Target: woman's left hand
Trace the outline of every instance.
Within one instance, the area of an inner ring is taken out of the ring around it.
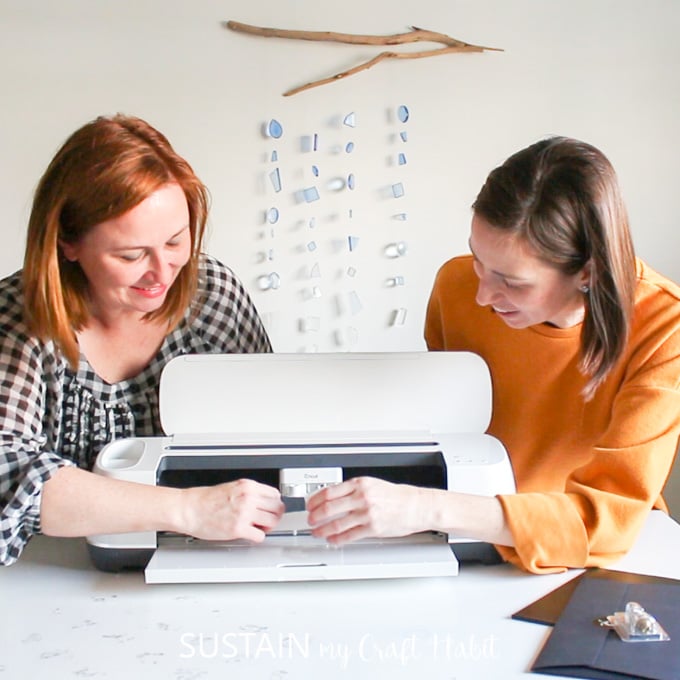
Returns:
[[[326,538],[330,542],[338,544],[369,537],[390,537],[406,535],[427,529],[424,514],[427,490],[419,487],[391,483],[373,477],[357,477],[336,485],[330,486],[312,495],[307,501],[308,519],[314,536]]]

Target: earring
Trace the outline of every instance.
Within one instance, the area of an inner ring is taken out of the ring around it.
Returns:
[[[585,294],[589,293],[590,289],[590,287],[586,284],[585,284],[581,286],[579,290],[583,293]]]

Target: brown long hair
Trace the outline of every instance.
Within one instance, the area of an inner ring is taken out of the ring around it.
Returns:
[[[29,221],[23,271],[23,284],[25,293],[24,316],[30,332],[45,341],[52,340],[73,367],[77,367],[79,352],[75,332],[83,328],[90,316],[88,282],[78,262],[69,262],[61,252],[60,243],[75,243],[97,224],[127,212],[165,184],[175,182],[181,187],[187,199],[191,240],[191,257],[178,276],[161,307],[148,315],[149,319],[166,320],[170,329],[181,320],[194,297],[197,285],[198,265],[208,212],[208,192],[187,162],[175,152],[164,135],[139,118],[120,114],[110,117],[100,117],[84,125],[69,137],[52,160],[37,186]]]
[[[627,215],[614,169],[602,152],[587,143],[564,137],[553,137],[538,142],[516,153],[490,173],[473,206],[474,211],[496,228],[512,231],[525,240],[541,258],[568,275],[576,274],[589,264],[590,286],[584,294],[585,314],[581,337],[580,368],[589,377],[584,393],[590,399],[621,355],[627,343],[633,307],[636,275],[635,257]]]

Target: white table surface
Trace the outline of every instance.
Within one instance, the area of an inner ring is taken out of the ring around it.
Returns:
[[[575,576],[578,572],[541,576],[527,574],[509,565],[462,565],[457,577],[363,581],[245,584],[145,585],[142,572],[117,574],[100,573],[90,565],[84,540],[34,537],[17,564],[0,570],[0,679],[120,678],[131,677],[147,680],[199,680],[205,678],[257,678],[279,680],[318,678],[426,678],[430,680],[506,679],[549,677],[528,672],[551,627],[512,620],[511,614]],[[680,526],[661,512],[652,512],[632,552],[610,568],[680,578]]]

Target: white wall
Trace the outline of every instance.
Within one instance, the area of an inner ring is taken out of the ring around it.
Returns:
[[[278,351],[422,349],[424,308],[436,268],[448,257],[466,249],[470,205],[489,170],[514,151],[547,134],[575,135],[600,147],[617,167],[628,203],[638,253],[662,273],[680,281],[680,208],[676,188],[680,170],[680,41],[680,4],[675,0],[463,0],[345,0],[335,3],[306,0],[192,0],[137,0],[132,4],[109,0],[0,0],[0,216],[4,231],[0,276],[20,267],[32,190],[55,150],[74,129],[99,114],[119,111],[141,115],[164,132],[209,186],[213,199],[209,250],[231,265],[251,290]],[[226,31],[220,23],[228,19],[271,27],[383,34],[401,32],[413,24],[472,42],[501,48],[505,51],[386,62],[348,79],[287,98],[280,96],[285,89],[344,70],[377,54],[378,48],[251,37]],[[275,195],[269,180],[271,150],[278,151],[284,191]],[[354,172],[357,189],[328,192],[325,180]],[[262,124],[273,117],[282,122],[285,134],[277,143],[261,135]],[[408,242],[408,255],[395,261],[384,256],[383,247],[397,239]],[[277,291],[258,291],[256,278],[273,270],[283,282]],[[296,191],[318,185],[321,199],[311,204],[296,202]],[[301,151],[301,138],[318,133],[320,149],[315,153]],[[275,205],[282,215],[273,232],[264,223],[264,212]],[[393,115],[400,104],[409,106],[410,120],[401,126]],[[393,199],[385,191],[393,182],[403,182],[405,197]],[[301,319],[318,318],[319,331],[301,331]],[[407,309],[404,326],[389,325],[396,309]],[[350,111],[357,115],[357,127],[351,130],[339,122]],[[345,241],[350,234],[360,237],[358,250],[349,254]],[[390,288],[384,282],[395,275],[404,277],[405,286]],[[348,141],[355,141],[354,153],[333,152]],[[399,150],[408,154],[406,166],[394,165]],[[320,168],[318,181],[310,174],[313,162]],[[308,278],[316,262],[322,277]],[[410,136],[405,144],[397,136],[403,128]],[[391,217],[402,211],[408,215],[404,223]],[[306,247],[314,239],[316,252]]]

